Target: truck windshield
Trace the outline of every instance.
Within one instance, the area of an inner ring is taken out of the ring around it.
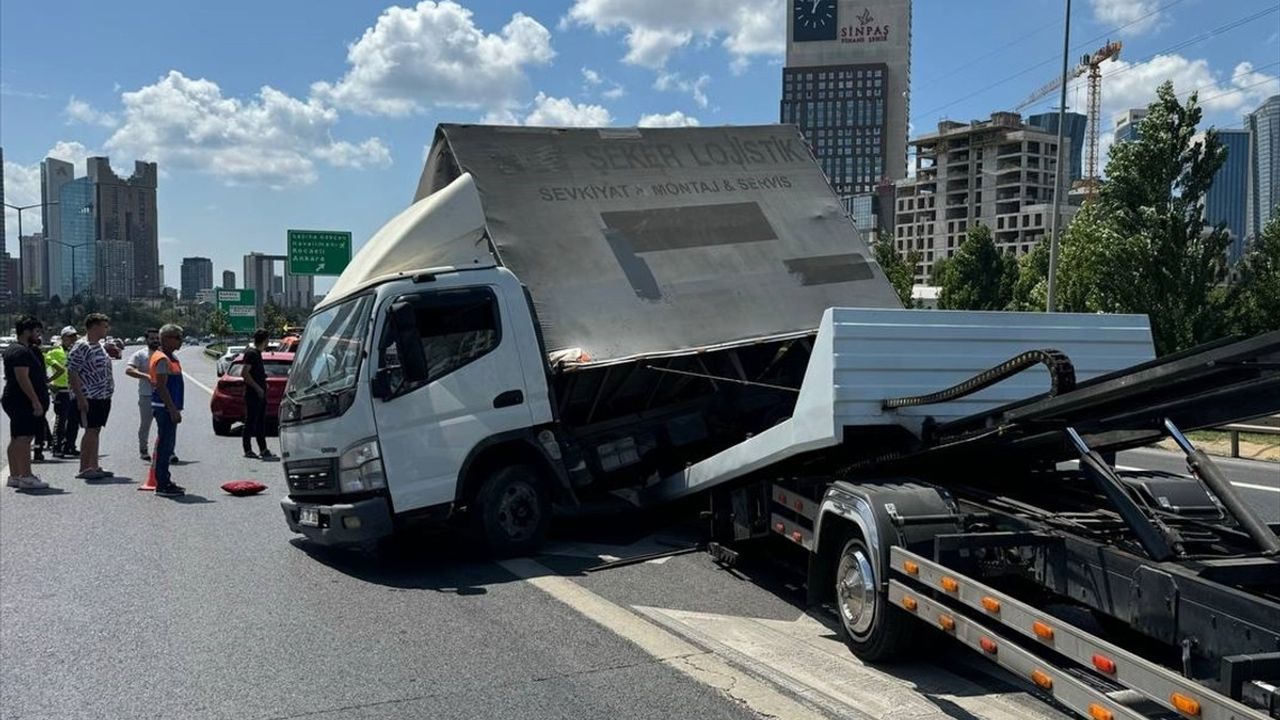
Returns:
[[[314,391],[337,392],[354,386],[360,361],[366,341],[373,297],[365,295],[328,308],[311,316],[306,325],[287,387],[287,393],[292,396],[304,396]]]

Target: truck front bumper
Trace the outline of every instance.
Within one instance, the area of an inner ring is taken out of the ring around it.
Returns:
[[[304,535],[310,541],[329,546],[362,544],[382,538],[392,534],[394,527],[389,504],[386,498],[374,497],[347,504],[323,504],[309,503],[303,498],[286,497],[281,502],[281,507],[291,531]],[[304,509],[315,511],[318,525],[303,524],[301,518]]]

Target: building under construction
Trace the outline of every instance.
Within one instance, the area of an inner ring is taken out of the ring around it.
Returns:
[[[988,120],[967,122],[940,121],[937,131],[911,140],[915,158],[915,176],[896,183],[894,226],[895,245],[901,254],[914,249],[922,252],[922,262],[916,269],[916,284],[931,284],[934,263],[956,253],[970,228],[979,223],[989,227],[998,248],[1007,254],[1024,254],[1045,236],[1049,226],[1057,148],[1057,132],[1025,123],[1017,112],[996,112]],[[1065,158],[1077,154],[1066,137]],[[1068,122],[1081,122],[1084,117],[1070,112]],[[1064,217],[1070,218],[1076,208],[1063,206]]]

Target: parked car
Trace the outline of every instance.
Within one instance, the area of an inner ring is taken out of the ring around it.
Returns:
[[[231,435],[232,425],[245,420],[244,381],[240,374],[243,367],[243,355],[237,354],[217,383],[211,401],[212,427],[215,434],[221,436]],[[263,359],[267,377],[267,421],[269,430],[278,427],[279,408],[294,357],[294,353],[272,352],[263,352]]]
[[[227,371],[232,362],[247,348],[244,345],[228,346],[226,351],[218,360],[216,366],[216,372],[218,377],[222,377]]]

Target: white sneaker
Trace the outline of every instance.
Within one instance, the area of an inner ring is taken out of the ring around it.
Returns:
[[[18,478],[18,489],[23,490],[40,490],[49,488],[49,485],[41,480],[35,475]]]
[[[16,488],[20,487],[20,477],[10,475],[7,480],[6,486],[12,488]]]

